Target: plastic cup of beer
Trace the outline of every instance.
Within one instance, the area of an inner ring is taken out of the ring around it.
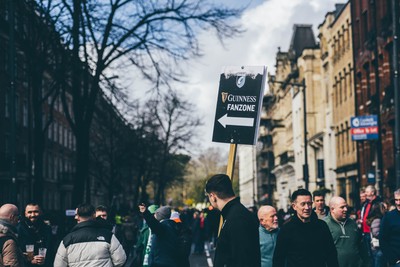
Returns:
[[[34,245],[26,245],[26,251],[29,262],[30,261],[33,259],[34,255]]]
[[[46,248],[40,248],[39,247],[38,252],[39,255],[44,257],[45,259],[47,250]]]

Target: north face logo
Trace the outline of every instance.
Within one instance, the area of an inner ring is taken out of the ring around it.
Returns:
[[[105,238],[103,236],[99,236],[98,235],[97,240],[104,241],[105,241]]]

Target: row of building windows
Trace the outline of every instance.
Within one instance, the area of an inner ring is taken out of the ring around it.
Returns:
[[[350,47],[351,45],[350,30],[351,26],[349,20],[347,20],[345,25],[343,24],[340,30],[338,30],[336,34],[333,37],[332,44],[333,58],[334,62],[340,59]]]
[[[352,84],[352,73],[353,69],[351,68],[351,64],[349,64],[348,67],[343,69],[343,72],[339,72],[334,78],[333,91],[334,102],[335,106],[338,106],[342,104],[349,98],[353,95]]]
[[[347,120],[344,125],[342,124],[341,123],[340,127],[336,127],[336,144],[337,154],[340,155],[344,155],[355,152],[356,146],[356,142],[352,141],[349,124]]]
[[[75,167],[70,158],[54,153],[45,153],[45,155],[43,163],[43,171],[44,177],[50,180],[59,181],[65,181],[70,179],[70,175],[75,172]]]
[[[64,147],[74,151],[76,150],[76,139],[71,130],[60,123],[56,121],[49,125],[49,126],[47,130],[47,135],[48,139],[57,143],[63,146]]]
[[[76,142],[75,138],[70,129],[60,123],[60,122],[55,121],[49,125],[47,132],[48,139],[57,142],[61,145],[74,151],[76,150]],[[20,112],[21,109],[20,104],[20,99],[19,94],[15,94],[15,113],[16,123],[18,124],[22,123],[22,126],[28,127],[29,111],[28,104],[28,100],[25,98],[22,102],[22,118]],[[5,102],[5,108],[4,113],[6,118],[10,118],[11,114],[11,107],[10,103],[9,94],[6,93]],[[55,107],[56,110],[61,111],[62,109],[61,101],[57,99]],[[48,115],[44,113],[42,121],[44,127],[47,123]],[[32,126],[35,127],[34,122],[32,122]]]

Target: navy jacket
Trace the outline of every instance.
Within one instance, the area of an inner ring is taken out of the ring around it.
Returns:
[[[147,210],[142,214],[151,230],[152,235],[151,242],[151,246],[149,258],[149,266],[157,266],[174,267],[178,266],[178,260],[179,258],[177,246],[178,242],[178,235],[177,231],[176,224],[173,220],[163,220],[160,222]]]
[[[379,239],[380,241],[380,247],[382,251],[384,256],[388,261],[392,265],[396,263],[396,261],[400,260],[400,211],[396,209],[385,214],[381,222]]]

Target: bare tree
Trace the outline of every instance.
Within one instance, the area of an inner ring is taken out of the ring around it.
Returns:
[[[176,178],[168,173],[167,170],[176,158],[176,155],[184,151],[193,143],[197,127],[201,125],[201,120],[194,115],[194,106],[189,102],[180,97],[177,93],[171,92],[164,94],[156,100],[150,101],[148,105],[149,111],[153,119],[153,126],[162,143],[162,149],[158,152],[160,156],[158,180],[154,183],[155,189],[155,199],[156,203],[163,203],[165,199],[165,189],[170,180]]]
[[[52,11],[52,17],[57,19],[57,26],[65,41],[72,51],[72,83],[73,110],[67,111],[67,116],[76,138],[77,150],[76,178],[74,185],[74,201],[80,203],[83,199],[85,182],[88,178],[89,132],[96,99],[101,89],[101,85],[106,75],[114,75],[117,71],[132,65],[157,87],[172,81],[182,81],[182,71],[176,65],[181,60],[185,60],[201,55],[200,45],[197,38],[198,34],[203,30],[214,31],[220,40],[229,37],[234,37],[241,32],[240,28],[230,20],[239,16],[242,10],[220,7],[201,0],[149,0],[145,1],[127,0],[98,1],[90,0],[49,0],[37,2]]]

